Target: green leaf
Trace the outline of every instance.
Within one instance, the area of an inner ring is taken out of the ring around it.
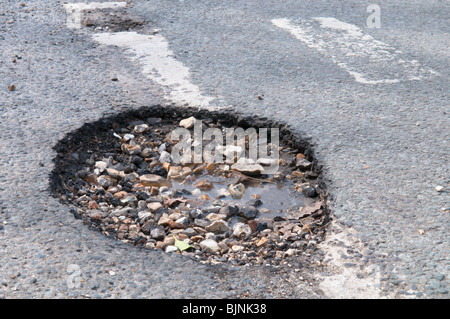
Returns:
[[[194,248],[194,247],[183,241],[179,240],[174,236],[173,236],[175,241],[174,245],[181,251],[182,251],[186,250],[190,248]]]

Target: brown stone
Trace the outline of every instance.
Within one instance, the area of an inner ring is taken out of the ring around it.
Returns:
[[[122,199],[123,198],[129,194],[125,191],[120,191],[114,194],[114,198]]]
[[[159,202],[152,202],[147,204],[147,208],[152,212],[156,212],[157,211],[164,206]]]
[[[89,204],[89,208],[92,209],[99,209],[99,206],[97,202],[95,201],[90,201]]]
[[[168,222],[168,226],[172,229],[184,229],[187,227],[183,224],[179,223],[172,220],[169,220]]]
[[[204,190],[209,190],[213,188],[213,186],[209,181],[205,180],[202,180],[194,184],[195,187]]]
[[[152,174],[147,174],[140,176],[140,183],[144,185],[144,186],[155,187],[161,187],[165,186],[170,187],[172,186],[172,183],[164,178],[158,175]]]
[[[121,148],[123,152],[129,155],[136,155],[141,153],[141,147],[138,145],[136,145],[122,144]]]

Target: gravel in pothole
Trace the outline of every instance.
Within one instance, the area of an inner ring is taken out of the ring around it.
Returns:
[[[153,249],[161,249],[168,253],[181,253],[205,263],[218,263],[229,262],[240,265],[249,264],[277,264],[292,256],[311,253],[316,243],[322,239],[328,221],[322,191],[318,185],[318,177],[310,160],[296,149],[281,145],[278,149],[279,155],[279,171],[272,175],[256,174],[227,164],[177,164],[172,162],[171,151],[175,143],[170,138],[170,133],[180,125],[188,127],[184,121],[160,118],[150,118],[146,120],[130,119],[127,125],[114,124],[106,136],[94,136],[90,138],[89,150],[74,147],[70,154],[71,159],[84,159],[73,176],[60,176],[63,187],[58,196],[70,205],[75,216],[83,219],[106,235],[131,244]],[[225,128],[206,119],[203,123],[203,130],[210,127]],[[109,143],[102,142],[101,138],[108,139]]]

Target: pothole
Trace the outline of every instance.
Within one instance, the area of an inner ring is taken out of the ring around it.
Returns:
[[[91,28],[97,31],[119,32],[132,30],[135,31],[139,30],[146,26],[148,22],[134,15],[130,14],[127,10],[123,9],[118,10],[110,9],[99,9],[95,10],[88,10],[84,11],[81,18],[82,24],[86,27]]]
[[[265,119],[240,117],[230,113],[156,106],[129,112],[87,124],[66,136],[55,148],[58,153],[51,179],[53,193],[71,208],[72,214],[105,235],[132,245],[153,249],[161,249],[168,253],[180,253],[205,263],[231,263],[239,265],[279,264],[288,259],[301,254],[309,255],[323,238],[330,218],[326,206],[326,191],[321,179],[320,167],[308,142],[290,131],[288,127]]]

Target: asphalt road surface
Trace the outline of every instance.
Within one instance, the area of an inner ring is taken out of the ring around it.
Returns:
[[[0,298],[182,298],[448,298],[449,254],[449,212],[450,208],[448,68],[449,54],[449,4],[445,1],[288,1],[175,1],[131,0],[126,2],[26,1],[4,0],[0,7]],[[221,109],[283,121],[313,141],[318,158],[324,167],[333,218],[326,240],[314,256],[279,270],[263,267],[251,270],[230,265],[206,266],[177,255],[138,249],[107,238],[72,217],[68,208],[50,195],[48,176],[53,168],[54,145],[68,133],[88,122],[123,111],[156,104]]]

